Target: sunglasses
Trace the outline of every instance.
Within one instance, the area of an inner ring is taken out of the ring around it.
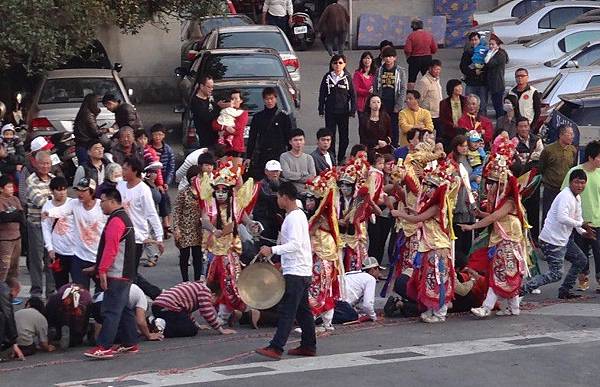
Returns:
[[[346,63],[342,61],[341,61],[336,62],[332,63],[334,64],[341,65]]]

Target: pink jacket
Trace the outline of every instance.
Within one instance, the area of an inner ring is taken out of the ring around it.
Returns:
[[[356,70],[353,76],[353,83],[356,94],[356,103],[358,112],[364,112],[365,108],[365,104],[368,96],[371,95],[369,91],[373,85],[375,75],[370,75],[369,79],[365,78],[360,70]]]

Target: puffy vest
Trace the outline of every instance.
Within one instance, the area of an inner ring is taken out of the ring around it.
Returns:
[[[521,116],[527,118],[532,125],[535,114],[533,104],[533,99],[534,93],[538,90],[533,87],[529,85],[529,89],[523,92],[520,99],[515,91],[516,87],[510,90],[508,94],[514,96],[518,100],[518,104],[519,112]]]

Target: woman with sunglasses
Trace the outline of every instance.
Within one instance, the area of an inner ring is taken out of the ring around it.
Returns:
[[[325,126],[333,134],[331,150],[337,155],[338,165],[343,164],[347,148],[349,144],[349,135],[348,128],[350,116],[354,117],[356,110],[356,97],[352,80],[352,76],[345,70],[346,64],[346,57],[343,55],[335,55],[331,57],[330,66],[330,71],[325,74],[320,85],[319,98],[319,115],[325,117]],[[339,146],[337,154],[335,150],[336,128],[339,133]]]

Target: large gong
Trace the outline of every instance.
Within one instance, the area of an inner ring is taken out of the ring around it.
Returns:
[[[251,264],[240,273],[238,280],[238,290],[241,298],[246,304],[252,308],[262,310],[268,309],[274,306],[280,301],[284,294],[285,290],[285,282],[281,273],[272,264],[264,262],[256,262]]]

